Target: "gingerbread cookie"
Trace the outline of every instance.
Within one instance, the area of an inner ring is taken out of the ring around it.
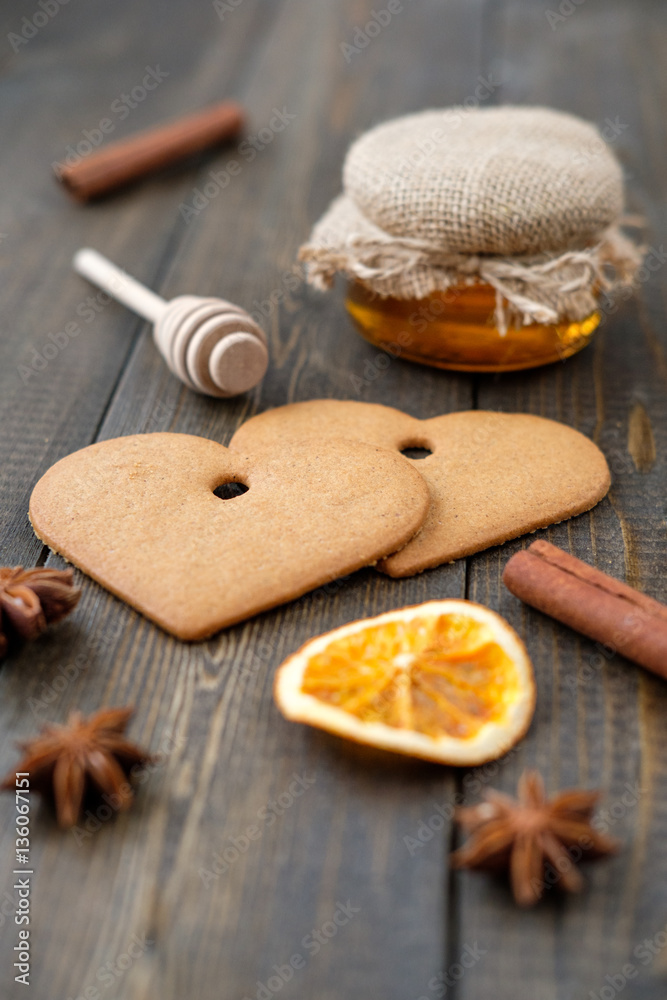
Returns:
[[[426,458],[407,460],[425,477],[431,497],[431,506],[422,530],[401,551],[379,562],[378,568],[394,577],[403,577],[466,556],[520,535],[560,521],[592,508],[607,493],[611,480],[604,455],[587,437],[562,424],[533,415],[470,411],[453,413],[422,421],[386,406],[351,401],[315,400],[277,408],[251,418],[236,431],[229,448],[259,455],[277,439],[288,440],[293,435],[314,434],[320,442],[324,435],[342,435],[400,451],[418,446],[432,452]]]
[[[343,440],[275,442],[260,455],[250,459],[213,441],[184,434],[160,433],[119,438],[91,445],[57,462],[38,482],[30,500],[30,519],[39,538],[104,586],[181,639],[194,640],[301,595],[312,588],[371,563],[404,545],[421,526],[428,510],[428,491],[420,475],[399,455],[373,445]],[[231,481],[247,485],[247,493],[223,500],[213,491]]]

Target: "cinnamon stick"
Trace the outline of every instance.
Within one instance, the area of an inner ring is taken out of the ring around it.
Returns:
[[[618,653],[667,679],[667,606],[592,567],[545,541],[538,540],[509,560],[503,573],[503,581],[510,591],[526,603]]]
[[[242,107],[234,101],[225,101],[158,127],[137,133],[129,138],[112,143],[72,163],[60,163],[54,168],[57,177],[74,197],[81,201],[88,201],[184,158],[237,136],[243,127],[245,119]]]

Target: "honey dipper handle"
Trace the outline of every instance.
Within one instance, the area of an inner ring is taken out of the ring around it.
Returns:
[[[167,306],[167,302],[162,298],[135,280],[99,253],[91,248],[82,248],[75,254],[72,262],[75,271],[105,291],[114,298],[153,323],[157,322]]]

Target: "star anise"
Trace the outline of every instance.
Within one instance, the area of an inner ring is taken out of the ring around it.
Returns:
[[[542,778],[537,771],[525,771],[518,783],[518,800],[489,789],[482,804],[457,810],[456,821],[472,835],[465,845],[453,854],[451,860],[454,867],[496,870],[508,867],[514,898],[520,906],[530,906],[538,902],[546,888],[557,883],[567,891],[578,892],[583,884],[581,875],[575,865],[582,857],[594,859],[617,851],[617,843],[597,831],[591,823],[593,811],[599,796],[599,792],[574,789],[563,791],[551,800],[546,800]]]
[[[74,826],[81,813],[85,796],[92,792],[102,795],[112,808],[122,811],[129,807],[133,799],[130,777],[134,767],[149,764],[153,758],[149,753],[125,739],[124,734],[134,709],[125,707],[103,709],[87,718],[77,711],[71,713],[66,726],[48,724],[43,727],[39,736],[20,744],[24,756],[2,783],[1,790],[15,790],[15,772],[27,772],[30,777],[30,790],[54,799],[58,824],[65,829]]]
[[[19,567],[0,567],[0,659],[5,655],[10,641],[34,639],[46,629],[47,625],[58,621],[67,615],[77,604],[81,594],[80,590],[74,586],[72,569],[60,570],[48,568],[25,569]]]

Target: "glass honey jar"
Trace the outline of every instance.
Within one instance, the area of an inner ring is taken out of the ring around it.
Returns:
[[[501,332],[496,323],[496,291],[490,284],[457,285],[445,291],[433,293],[424,299],[381,297],[357,281],[349,284],[345,305],[357,328],[366,339],[376,346],[404,359],[447,369],[476,372],[498,372],[526,369],[565,359],[578,352],[588,344],[600,322],[601,314],[596,310],[579,322],[511,324]]]
[[[476,372],[500,372],[531,368],[569,358],[587,345],[602,320],[601,297],[632,285],[642,254],[620,230],[624,199],[622,169],[595,126],[572,115],[546,108],[498,106],[428,110],[383,123],[360,136],[350,147],[343,168],[343,191],[331,204],[300,251],[310,284],[325,290],[339,274],[349,281],[345,307],[364,338],[397,357],[447,369]]]

